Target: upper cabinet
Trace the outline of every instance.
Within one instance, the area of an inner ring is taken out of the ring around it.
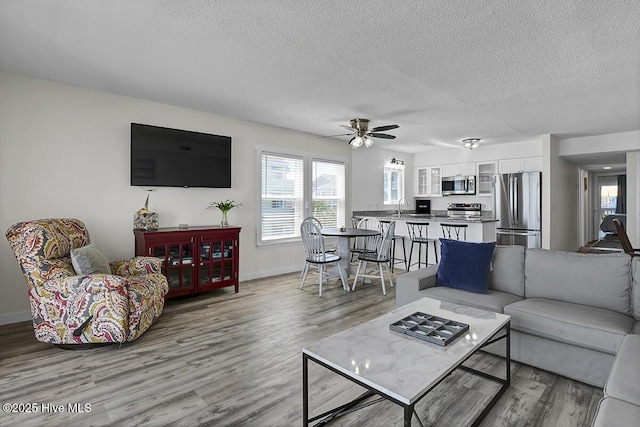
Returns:
[[[442,196],[441,189],[442,166],[429,166],[427,167],[419,167],[415,169],[415,180],[414,184],[415,192],[415,196],[422,197],[428,196],[429,197],[433,197]]]
[[[430,196],[442,196],[442,168],[438,166],[434,166],[429,168],[429,176]]]
[[[499,160],[499,173],[503,174],[506,173],[534,172],[538,172],[542,171],[542,157],[531,157],[527,158],[511,159]]]
[[[477,167],[477,196],[491,196],[493,193],[493,177],[497,172],[497,163],[495,160],[490,162],[480,162],[476,163]]]
[[[462,175],[460,176],[476,175],[476,164],[472,162],[464,163],[447,164],[442,166],[442,176],[455,176]]]
[[[414,173],[415,175],[414,190],[415,188],[415,196],[425,196],[429,193],[428,180],[429,167],[419,167],[421,168],[416,168]]]

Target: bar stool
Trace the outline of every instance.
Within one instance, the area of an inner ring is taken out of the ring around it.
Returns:
[[[420,268],[421,252],[422,245],[426,245],[425,256],[425,266],[428,266],[428,251],[429,243],[433,243],[436,263],[438,263],[438,255],[436,245],[436,239],[428,237],[428,227],[429,223],[421,222],[406,222],[411,243],[411,246],[407,270],[408,272],[411,266],[416,264],[411,264],[413,248],[416,243],[418,244],[418,268]]]
[[[452,239],[452,235],[454,235],[456,240],[460,240],[460,234],[462,231],[463,235],[462,240],[466,240],[467,236],[466,231],[468,227],[468,224],[459,224],[441,223],[442,228],[443,236],[448,239]]]
[[[399,262],[403,262],[408,272],[404,236],[398,235],[394,233],[391,237],[392,238],[391,245],[391,253],[390,260],[391,272],[395,271],[394,270],[394,265]],[[403,258],[401,259],[395,257],[396,241],[399,240],[402,242]],[[382,228],[382,235],[384,236],[392,221],[390,220],[379,220]]]

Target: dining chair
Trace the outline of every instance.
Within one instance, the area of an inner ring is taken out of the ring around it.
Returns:
[[[338,263],[342,258],[338,255],[325,251],[324,237],[321,233],[317,221],[313,218],[306,218],[301,225],[301,234],[305,250],[305,266],[303,269],[303,274],[300,289],[303,289],[307,274],[310,266],[318,266],[318,274],[319,296],[322,296],[322,286],[326,279],[328,264],[335,264],[340,276],[344,290],[348,289],[344,270],[340,267]]]
[[[436,263],[438,263],[438,259],[437,242],[435,238],[430,238],[428,235],[428,227],[429,223],[423,222],[412,222],[408,221],[406,223],[411,244],[409,257],[407,267],[407,271],[409,271],[411,266],[417,264],[419,269],[421,265],[422,251],[422,245],[426,246],[425,251],[425,265],[428,265],[428,258],[429,244],[432,243],[433,245]],[[415,244],[418,244],[418,259],[417,263],[411,263],[413,250]]]
[[[389,269],[390,257],[390,249],[395,231],[396,222],[392,221],[387,227],[385,233],[381,236],[375,236],[380,243],[376,245],[377,249],[373,252],[362,252],[358,254],[358,265],[355,278],[351,290],[355,290],[358,279],[362,279],[364,284],[364,278],[380,278],[383,294],[386,295],[384,273],[383,269],[385,269],[389,280],[390,286],[393,287],[393,280]],[[367,273],[367,263],[373,263],[377,264],[377,272],[380,274]]]
[[[619,240],[624,252],[632,256],[640,256],[640,249],[636,248],[633,248],[627,233],[626,232],[625,227],[623,223],[620,219],[617,218],[612,221],[616,228]]]
[[[405,242],[405,236],[399,235],[394,233],[392,238],[392,242],[390,252],[390,263],[391,271],[393,274],[395,264],[400,262],[404,263],[405,267],[408,272],[407,263],[406,251]],[[401,241],[402,243],[403,258],[396,258],[396,249],[397,241]],[[383,235],[384,234],[392,221],[393,220],[380,220]]]
[[[320,229],[324,227],[323,226],[320,221],[317,218],[313,217],[308,217],[303,220],[304,221],[308,220],[316,224]],[[305,262],[301,271],[301,277],[305,274],[309,267],[309,265],[305,260]],[[328,252],[333,253],[337,251],[337,249],[332,247],[330,248],[326,248],[325,246],[325,251]],[[326,239],[325,242],[326,244]]]
[[[379,234],[374,236],[360,236],[355,238],[354,246],[351,252],[351,262],[354,262],[354,256],[366,253],[372,253],[376,252],[379,241]],[[361,229],[375,230],[382,234],[382,226],[379,220],[374,217],[364,217],[359,220],[356,228]]]

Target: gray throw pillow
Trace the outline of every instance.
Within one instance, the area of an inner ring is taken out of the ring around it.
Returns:
[[[97,244],[92,243],[83,247],[77,248],[71,250],[71,260],[74,269],[77,275],[100,274],[111,274],[111,270],[108,261]]]

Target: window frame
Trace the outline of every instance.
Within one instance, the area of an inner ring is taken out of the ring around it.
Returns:
[[[294,236],[282,238],[263,240],[262,233],[262,160],[263,155],[279,156],[293,158],[301,158],[303,162],[302,168],[303,182],[303,214],[301,220],[312,215],[313,209],[313,190],[312,188],[313,162],[321,162],[342,164],[344,168],[344,208],[345,222],[347,216],[349,200],[349,186],[348,182],[349,178],[349,163],[347,158],[328,155],[322,155],[313,152],[283,149],[279,148],[263,146],[256,146],[256,170],[258,171],[256,179],[256,243],[258,247],[288,244],[295,243],[301,243],[301,238],[298,223]]]
[[[405,196],[405,168],[401,167],[395,167],[389,164],[383,166],[383,183],[382,187],[383,195],[383,203],[385,206],[392,205],[397,205]],[[397,173],[398,179],[398,196],[397,200],[392,200],[392,195],[391,186],[389,186],[389,189],[385,188],[385,182],[388,174],[392,174],[393,173]],[[389,196],[387,200],[387,195]]]

